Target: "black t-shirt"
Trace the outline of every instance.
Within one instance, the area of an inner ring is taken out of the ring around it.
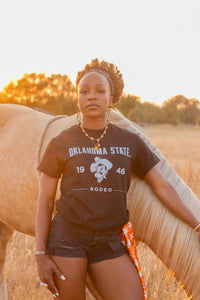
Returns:
[[[156,165],[159,160],[150,150],[147,146],[137,135],[110,123],[106,133],[100,142],[100,147],[98,150],[94,149],[94,145],[91,141],[82,131],[79,125],[75,125],[61,133],[50,141],[39,165],[38,170],[52,177],[58,178],[62,176],[61,183],[61,194],[60,198],[56,203],[57,210],[69,223],[78,228],[94,231],[119,228],[129,221],[129,213],[126,207],[126,197],[130,182],[131,172],[133,171],[136,175],[142,179],[151,168]],[[85,129],[89,136],[100,137],[104,130],[93,130]]]

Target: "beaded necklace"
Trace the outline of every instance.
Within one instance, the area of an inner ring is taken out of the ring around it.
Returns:
[[[94,144],[94,148],[97,150],[99,149],[100,145],[100,140],[103,138],[107,131],[108,127],[108,125],[106,125],[106,126],[103,133],[102,134],[99,138],[90,137],[88,133],[86,132],[81,123],[80,124],[80,128],[81,128],[83,133],[84,133],[86,137],[88,137],[93,144]]]

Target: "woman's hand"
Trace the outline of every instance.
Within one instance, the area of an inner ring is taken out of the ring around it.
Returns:
[[[47,288],[52,292],[54,297],[59,296],[59,292],[56,286],[55,285],[53,278],[53,274],[55,273],[57,277],[63,280],[65,280],[65,278],[56,265],[46,254],[41,254],[43,255],[37,255],[36,258],[38,269],[38,275],[41,281],[42,282],[46,284],[47,284]]]
[[[185,205],[174,188],[172,186],[159,172],[156,168],[157,167],[153,167],[145,176],[144,179],[151,187],[155,194],[171,212],[179,218],[181,219],[191,227],[194,229],[200,222],[193,214],[191,210],[185,206]],[[200,230],[200,228],[197,229]]]
[[[61,279],[65,280],[55,263],[46,255],[43,249],[46,249],[48,239],[48,235],[50,227],[51,222],[55,196],[58,182],[58,178],[54,178],[42,173],[40,177],[40,190],[38,200],[37,212],[36,217],[36,249],[41,249],[36,252],[43,252],[38,254],[35,254],[38,267],[38,273],[39,277],[44,284],[43,286],[48,288],[53,294],[54,297],[58,296],[59,293],[55,285],[53,278],[54,273]]]

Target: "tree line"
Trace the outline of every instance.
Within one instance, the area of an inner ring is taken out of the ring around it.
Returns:
[[[76,95],[75,87],[67,75],[55,74],[48,76],[44,73],[29,73],[26,74],[15,82],[11,80],[0,92],[0,103],[9,103],[25,105],[33,108],[42,109],[53,114],[62,114],[71,115],[77,112]],[[182,95],[176,95],[163,102],[162,107],[150,102],[142,102],[140,97],[130,94],[123,93],[119,101],[115,105],[116,108],[129,119],[137,123],[166,123],[177,124],[181,123],[188,124],[200,124],[200,101],[195,98],[189,98],[189,99]]]

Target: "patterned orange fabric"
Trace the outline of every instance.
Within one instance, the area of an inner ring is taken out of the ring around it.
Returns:
[[[132,261],[136,267],[140,277],[142,283],[144,295],[144,300],[146,300],[148,299],[147,295],[147,291],[143,276],[141,270],[139,263],[139,261],[137,255],[137,251],[136,246],[133,229],[131,222],[129,222],[123,226],[121,230],[121,238],[122,242],[127,249],[127,250]]]

